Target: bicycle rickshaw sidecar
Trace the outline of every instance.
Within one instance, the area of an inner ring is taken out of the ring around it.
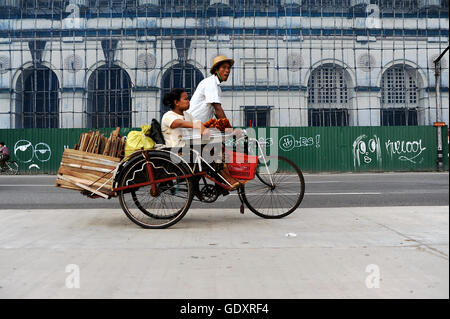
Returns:
[[[92,198],[104,198],[119,197],[120,204],[127,217],[136,224],[145,228],[165,228],[173,225],[182,219],[189,209],[193,199],[206,203],[212,203],[221,195],[226,196],[233,188],[219,172],[221,164],[206,161],[198,150],[189,149],[192,159],[188,162],[174,150],[161,146],[150,150],[139,150],[123,159],[93,154],[75,150],[65,149],[57,181],[57,186],[80,190],[85,195]],[[292,213],[300,204],[304,195],[305,185],[302,173],[292,161],[278,155],[267,155],[261,151],[257,155],[252,155],[229,151],[225,147],[225,152],[234,159],[228,166],[231,174],[243,182],[237,190],[241,204],[241,214],[244,210],[244,204],[255,214],[264,218],[282,218]],[[269,170],[274,162],[281,165],[282,170]],[[255,139],[251,140],[261,150],[260,143]]]

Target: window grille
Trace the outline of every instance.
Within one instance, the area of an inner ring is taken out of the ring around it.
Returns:
[[[129,76],[122,68],[113,65],[112,67],[103,66],[95,70],[89,79],[88,86],[88,95],[87,126],[94,128],[117,127],[131,127],[131,82]]]
[[[244,125],[247,127],[269,127],[270,125],[270,111],[271,107],[269,106],[246,106],[245,108],[244,106],[245,121]]]
[[[344,71],[341,67],[333,65],[329,66],[322,66],[313,71],[309,83],[308,89],[309,93],[308,100],[308,126],[345,126],[349,125],[349,116],[348,112],[349,94]]]
[[[418,96],[417,76],[415,71],[403,65],[404,66],[394,66],[385,71],[382,78],[382,100],[381,125],[385,125],[389,126],[396,125],[418,125]]]
[[[17,110],[15,120],[16,128],[58,128],[59,108],[58,109],[59,99],[58,95],[59,85],[58,80],[54,72],[43,66],[38,65],[24,70],[17,82],[16,92]]]

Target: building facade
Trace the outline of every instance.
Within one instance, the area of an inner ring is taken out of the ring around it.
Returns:
[[[192,94],[200,80],[208,76],[213,57],[222,53],[236,60],[230,78],[222,86],[224,110],[234,126],[338,126],[431,125],[438,119],[448,124],[449,116],[448,96],[449,78],[447,53],[440,62],[439,93],[437,97],[434,60],[449,46],[448,0],[122,0],[72,0],[68,1],[26,0],[0,0],[0,128],[64,128],[137,127],[160,118],[167,109],[161,104],[162,96],[172,88],[182,87]],[[439,99],[441,108],[436,107]]]

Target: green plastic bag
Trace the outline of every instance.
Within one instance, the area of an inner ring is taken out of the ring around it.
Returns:
[[[150,131],[151,125],[141,125],[141,131],[130,131],[127,136],[125,147],[125,157],[126,157],[134,152],[139,150],[143,148],[146,149],[153,149],[155,145],[153,139],[149,137]]]

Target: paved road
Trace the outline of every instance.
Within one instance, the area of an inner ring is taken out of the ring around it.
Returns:
[[[166,230],[145,230],[133,224],[119,208],[118,200],[87,199],[77,192],[54,187],[55,176],[36,176],[0,177],[0,298],[275,298],[449,298],[449,173],[384,173],[380,174],[326,174],[305,176],[307,189],[304,201],[297,211],[285,218],[277,220],[261,219],[247,210],[244,215],[239,214],[237,196],[228,196],[213,204],[196,203],[180,222]]]
[[[299,208],[341,207],[411,206],[432,206],[449,205],[449,173],[390,173],[360,174],[305,174],[306,188],[305,198]],[[53,209],[72,208],[120,208],[118,200],[114,198],[110,200],[98,199],[90,199],[75,191],[56,188],[54,185],[56,177],[44,175],[36,176],[0,176],[0,187],[1,207],[5,209],[18,209],[49,208]],[[212,204],[197,203],[193,201],[192,208],[238,208],[240,204],[236,191],[225,197],[221,196],[218,201]]]
[[[178,223],[169,229],[159,230],[148,230],[137,227],[117,209],[55,210],[0,210],[0,298],[226,298],[449,298],[449,219],[448,206],[404,207],[305,208],[281,220],[267,220],[248,213],[242,215],[233,209],[212,210],[204,209],[193,209]]]

